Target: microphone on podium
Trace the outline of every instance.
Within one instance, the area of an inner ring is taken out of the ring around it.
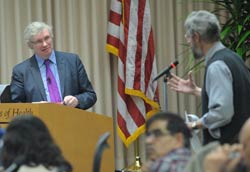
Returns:
[[[172,63],[167,67],[160,72],[153,80],[153,83],[155,81],[165,74],[168,74],[169,73],[171,69],[175,68],[179,63],[177,59],[176,61],[175,61]]]
[[[50,85],[51,84],[51,80],[50,77],[47,77],[47,81]]]

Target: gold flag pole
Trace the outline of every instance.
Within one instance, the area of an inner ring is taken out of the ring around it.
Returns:
[[[134,146],[135,158],[135,162],[130,165],[129,166],[124,168],[122,171],[123,172],[141,172],[141,165],[142,167],[141,159],[139,155],[139,138],[135,140]]]

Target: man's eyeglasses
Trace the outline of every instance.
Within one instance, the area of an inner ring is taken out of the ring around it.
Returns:
[[[47,43],[49,43],[51,41],[51,37],[49,36],[47,36],[43,39],[32,42],[34,45],[42,45],[44,41]]]
[[[148,131],[146,133],[146,137],[151,137],[158,138],[163,136],[170,135],[170,134],[167,130],[155,129],[154,130]]]

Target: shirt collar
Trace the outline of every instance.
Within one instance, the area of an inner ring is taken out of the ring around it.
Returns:
[[[44,59],[36,54],[35,53],[35,57],[38,63],[39,69],[44,63]],[[52,52],[48,59],[52,62],[52,63],[57,64],[56,61],[56,59],[54,50],[52,50]]]
[[[212,46],[214,47],[211,47],[205,56],[205,66],[210,58],[211,59],[212,56],[218,51],[226,47],[219,41],[217,42]]]

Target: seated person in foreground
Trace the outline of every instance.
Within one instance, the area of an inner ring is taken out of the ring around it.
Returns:
[[[211,152],[207,155],[204,161],[204,171],[207,172],[250,172],[250,132],[249,134],[250,128],[250,119],[248,119],[244,124],[242,128],[241,129],[239,138],[240,142],[240,144],[227,145],[227,144],[219,146],[218,148]]]
[[[148,161],[143,164],[142,171],[147,172],[183,172],[189,159],[191,158],[190,144],[189,140],[191,136],[190,130],[189,129],[182,118],[176,114],[174,114],[167,112],[160,112],[155,115],[149,119],[146,123],[146,149]]]
[[[14,171],[21,172],[71,172],[72,168],[71,164],[64,158],[60,149],[56,144],[53,139],[48,129],[42,120],[37,117],[30,115],[23,115],[15,118],[10,122],[6,130],[4,137],[4,143],[1,157],[4,169],[6,169],[12,164],[18,162],[20,164],[20,168]]]

